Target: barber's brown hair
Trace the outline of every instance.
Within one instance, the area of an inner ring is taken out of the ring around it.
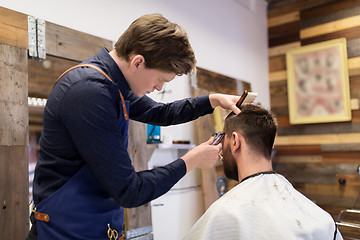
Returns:
[[[194,52],[190,44],[185,30],[177,24],[171,22],[160,14],[149,14],[141,17],[134,21],[124,33],[120,37],[116,43],[115,48],[118,56],[122,57],[128,62],[131,54],[141,54],[145,59],[145,66],[148,68],[155,69],[179,75],[192,73],[195,68],[196,61]]]
[[[241,114],[235,115],[232,111],[226,118],[224,128],[224,132],[226,133],[225,137],[231,136],[232,132],[238,132],[242,134],[246,142],[250,148],[254,151],[263,155],[270,160],[271,154],[277,130],[277,120],[270,112],[258,105],[252,104],[243,104],[240,109],[241,109]]]

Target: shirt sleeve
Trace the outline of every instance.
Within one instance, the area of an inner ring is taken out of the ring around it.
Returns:
[[[165,126],[178,124],[188,122],[196,119],[199,117],[213,112],[213,108],[211,106],[208,95],[194,98],[188,98],[180,100],[175,101],[170,103],[161,103],[153,101],[152,99],[145,95],[144,97],[138,98],[131,92],[129,97],[130,103],[130,112],[129,114],[131,119],[150,124],[161,126]]]
[[[183,160],[179,159],[165,166],[146,171],[136,172],[133,167],[127,151],[127,132],[123,127],[126,123],[122,114],[120,114],[120,98],[117,89],[106,84],[98,82],[84,81],[80,81],[69,89],[63,99],[60,113],[60,117],[69,133],[82,159],[88,164],[90,169],[104,189],[123,207],[134,207],[139,206],[156,198],[167,192],[186,172],[186,166]]]

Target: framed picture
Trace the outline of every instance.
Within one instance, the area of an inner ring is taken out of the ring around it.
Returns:
[[[348,121],[351,121],[351,113],[347,53],[346,42],[346,38],[342,38],[309,45],[289,50],[286,54],[288,95],[289,111],[290,124],[301,124]]]

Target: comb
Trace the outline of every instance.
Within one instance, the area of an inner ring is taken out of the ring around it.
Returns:
[[[243,103],[252,103],[255,99],[257,97],[258,93],[254,92],[249,92],[246,90],[245,90],[240,98],[236,104],[236,105],[239,109],[240,107]]]

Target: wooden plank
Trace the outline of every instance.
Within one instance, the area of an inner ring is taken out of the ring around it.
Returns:
[[[328,184],[337,184],[336,174],[355,174],[358,164],[353,163],[330,164],[319,162],[300,162],[288,163],[273,162],[273,167],[275,171],[283,175],[290,181],[293,183],[305,183]],[[310,157],[314,157],[311,154]]]
[[[318,205],[323,206],[333,206],[340,207],[345,209],[350,208],[352,208],[354,204],[356,201],[356,197],[333,196],[332,196],[316,194],[309,194],[303,191],[299,191],[302,193]],[[356,238],[348,238],[349,240],[354,239],[358,239]]]
[[[360,57],[356,57],[354,58],[349,58],[348,61],[349,75],[350,77],[360,75]]]
[[[281,136],[277,136],[275,140],[275,146],[294,145],[304,145],[327,144],[332,144],[355,143],[360,143],[360,133],[345,133],[343,134],[330,134],[308,135],[303,135]]]
[[[268,18],[272,18],[281,15],[296,11],[308,9],[323,5],[327,3],[337,1],[335,0],[318,0],[314,1],[294,0],[296,1],[291,1],[289,4],[289,1],[280,1],[274,4],[269,5],[268,8]]]
[[[277,115],[276,113],[276,117],[278,121],[278,126],[279,128],[288,127],[292,126],[289,121],[289,116],[287,115]],[[360,112],[357,108],[357,110],[352,110],[352,118],[351,122],[354,123],[359,123],[360,121]],[[276,110],[276,107],[275,108]]]
[[[343,10],[354,7],[354,6],[358,6],[360,5],[360,1],[358,0],[344,0],[340,1],[336,1],[327,3],[320,6],[309,8],[300,12],[301,19],[304,20],[313,18],[321,15],[326,15]]]
[[[337,182],[339,182],[339,179],[345,179],[346,183],[344,183],[348,186],[360,186],[359,174],[336,174]]]
[[[29,184],[28,161],[28,150],[27,146],[21,145],[16,145],[8,146],[0,145],[0,197],[1,201],[0,222],[0,239],[25,239],[29,230]]]
[[[323,161],[325,163],[352,163],[359,164],[360,162],[359,160],[360,156],[360,151],[350,151],[348,152],[326,152],[322,153]]]
[[[280,136],[299,135],[330,134],[329,133],[333,134],[352,133],[360,133],[360,124],[358,123],[344,122],[339,122],[335,123],[331,123],[313,124],[293,125],[289,127],[285,127],[278,129],[278,135]],[[359,141],[360,143],[360,138]]]
[[[268,53],[269,57],[273,57],[286,54],[287,51],[294,48],[300,47],[300,42],[298,41],[299,42],[295,42],[282,45],[274,47],[269,48]]]
[[[41,116],[29,116],[29,123],[33,122],[31,123],[37,123],[42,124],[43,120],[43,117]]]
[[[360,145],[358,144],[323,144],[325,145],[321,145],[321,151],[324,152],[337,152],[354,151],[360,151]],[[360,158],[360,155],[359,156]]]
[[[0,110],[0,145],[27,145],[28,143],[27,131],[28,123],[28,110],[27,103],[28,99],[27,72],[27,53],[26,49],[19,48],[7,45],[0,44]]]
[[[289,115],[288,108],[289,107],[283,107],[279,106],[281,107],[271,107],[271,111],[277,116],[285,116]]]
[[[33,125],[29,125],[29,132],[41,133],[43,128],[43,126],[41,125],[37,125],[31,124]]]
[[[287,86],[287,82],[285,81],[280,81],[278,82],[271,82],[270,87],[270,97],[271,107],[286,107],[287,109],[288,103]]]
[[[269,59],[269,73],[274,72],[282,70],[286,70],[286,59],[285,55],[281,55],[283,56],[271,57]]]
[[[276,46],[290,43],[300,41],[300,38],[299,31],[291,31],[284,33],[284,34],[269,38],[268,42],[268,46],[270,47],[274,47]]]
[[[134,167],[136,171],[148,170],[148,162],[151,156],[148,156],[148,152],[146,148],[146,136],[145,125],[146,124],[130,120],[129,125],[129,144],[128,151]],[[151,208],[149,203],[140,206],[135,208],[130,208],[125,212],[130,215],[128,215],[129,222],[127,226],[125,226],[126,230],[134,229],[147,226],[152,225],[151,216]]]
[[[0,144],[0,197],[1,201],[0,222],[0,239],[25,239],[27,233],[29,228],[29,217],[28,199],[29,195],[28,150],[28,121],[27,92],[27,49],[1,44],[0,45]]]
[[[320,155],[322,151],[321,150],[321,146],[319,145],[296,145],[294,146],[277,146],[273,149],[276,151],[276,156],[291,155]]]
[[[74,61],[52,56],[48,54],[46,59],[41,61],[42,62],[31,59],[28,62],[28,80],[29,84],[28,88],[30,97],[34,97],[47,98],[49,95],[57,78],[66,70],[71,67],[80,63],[79,61]]]
[[[283,36],[287,34],[295,32],[298,33],[300,29],[300,22],[298,21],[294,21],[296,22],[292,22],[276,26],[268,28],[268,35],[270,39],[273,38]]]
[[[296,11],[292,12],[278,16],[273,17],[268,19],[267,24],[268,22],[268,28],[274,27],[280,25],[281,25],[292,22],[301,20],[300,19],[299,16],[299,11]]]
[[[303,11],[300,13],[301,25],[302,28],[307,28],[322,24],[327,23],[345,18],[359,15],[360,9],[360,0],[354,1],[341,1],[335,2],[331,4]],[[303,13],[307,11],[311,12],[311,16],[307,13]]]
[[[29,115],[32,116],[38,116],[42,117],[43,116],[44,108],[45,107],[34,106],[30,106],[28,107]]]
[[[25,49],[29,48],[28,47],[28,16],[24,14],[2,7],[0,7],[0,43],[1,43]]]
[[[350,77],[350,96],[351,98],[355,98],[360,99],[360,75],[356,75],[358,76],[354,76]]]
[[[289,116],[287,115],[280,115],[276,116],[278,122],[278,126],[279,128],[288,127],[292,126],[289,121]],[[360,113],[359,109],[355,110],[352,110],[352,123],[360,123]]]
[[[273,160],[273,163],[318,163],[322,162],[322,156],[320,155],[301,155],[303,156],[295,155],[285,155],[283,156],[275,156]]]
[[[240,84],[238,81],[238,91],[239,89],[237,96],[240,92],[241,93],[245,90],[252,91],[251,84],[251,83],[245,81],[241,81]],[[239,84],[241,85],[241,89],[240,90]]]
[[[291,126],[289,121],[289,117],[288,115],[286,116],[278,116],[276,117],[278,124],[278,128],[287,127]]]
[[[217,73],[206,70],[201,68],[197,68],[197,86],[202,89],[206,89],[211,91],[220,93],[238,95],[238,93],[237,80]]]
[[[352,113],[352,122],[357,123],[359,123],[360,121],[360,111],[358,110],[353,110]]]
[[[333,32],[340,31],[345,29],[354,28],[360,26],[360,15],[356,15],[358,16],[354,16],[342,19],[328,23],[323,24],[301,30],[300,33],[300,38],[303,39],[321,35],[326,34]]]
[[[347,48],[348,58],[352,58],[360,56],[360,38],[355,39],[347,40]]]
[[[96,54],[102,47],[106,47],[107,49],[111,50],[113,47],[112,41],[108,40],[84,33],[71,29],[50,22],[46,22],[46,52],[47,54],[74,60],[78,61],[82,61]]]
[[[358,193],[358,187],[354,186],[343,186],[337,183],[338,184],[318,184],[308,183],[310,184],[305,184],[304,188],[302,191],[306,192],[306,194],[315,195],[325,195],[329,197],[356,197]]]
[[[357,98],[353,98],[351,99],[350,100],[351,110],[355,110],[356,108],[356,110],[360,109],[360,100]]]
[[[273,96],[286,95],[287,97],[287,81],[285,80],[281,81],[273,82],[270,83],[270,94]]]
[[[274,111],[273,112],[273,108],[275,109],[282,108],[287,109],[288,107],[288,99],[287,95],[280,95],[276,96],[271,96],[271,97],[270,101],[272,110],[271,111],[277,115],[275,116],[283,116],[283,114],[279,114]]]
[[[205,210],[214,202],[219,198],[219,196],[216,187],[216,182],[217,180],[215,167],[209,169],[201,169],[202,189],[203,193],[204,205]],[[207,115],[195,120],[196,133],[197,135],[197,140],[196,144],[199,144],[203,142],[208,140],[209,136],[211,136],[214,132],[214,128],[212,124],[211,116]],[[192,88],[192,96],[195,97],[204,95],[209,94],[208,90]]]
[[[282,80],[287,80],[287,71],[285,70],[280,70],[282,71],[270,72],[269,75],[269,79],[270,83],[284,81]]]
[[[304,39],[301,39],[301,44],[302,46],[315,43],[321,42],[325,41],[339,38],[343,37],[347,39],[348,40],[360,38],[360,27],[354,27],[356,28],[351,28],[325,34],[313,37]]]

